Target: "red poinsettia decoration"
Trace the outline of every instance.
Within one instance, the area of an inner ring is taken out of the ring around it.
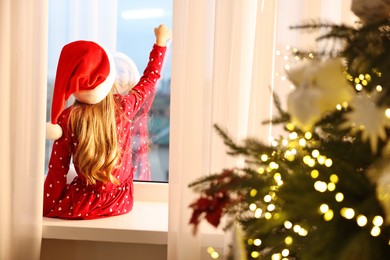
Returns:
[[[219,225],[221,218],[223,214],[223,210],[227,205],[231,201],[226,193],[227,192],[219,192],[211,196],[203,196],[189,206],[193,209],[193,213],[191,218],[190,223],[194,225],[194,233],[196,233],[198,225],[203,215],[207,221],[212,225],[216,227]]]

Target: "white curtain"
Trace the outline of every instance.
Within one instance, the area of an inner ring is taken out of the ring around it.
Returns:
[[[241,164],[241,160],[228,157],[221,139],[215,132],[212,125],[217,124],[228,131],[229,135],[237,142],[250,135],[268,143],[272,135],[278,134],[278,129],[270,125],[261,124],[262,120],[270,119],[274,113],[273,101],[271,91],[275,91],[283,98],[290,90],[290,85],[283,74],[285,65],[291,62],[284,53],[292,46],[305,48],[314,43],[313,36],[289,30],[289,25],[296,25],[314,18],[322,18],[336,22],[351,21],[353,17],[349,10],[351,1],[303,0],[196,0],[174,1],[172,61],[171,124],[169,206],[168,260],[188,259],[211,259],[205,251],[208,246],[215,247],[220,254],[227,254],[226,245],[229,241],[228,236],[224,237],[220,231],[210,235],[210,226],[203,223],[195,237],[192,233],[192,227],[188,224],[191,214],[189,204],[194,201],[197,195],[188,188],[188,184],[207,174],[220,172],[222,169]]]
[[[42,199],[43,189],[45,121],[46,87],[47,31],[47,0],[1,0],[0,5],[0,70],[1,88],[0,103],[0,240],[0,259],[39,259],[41,241]]]

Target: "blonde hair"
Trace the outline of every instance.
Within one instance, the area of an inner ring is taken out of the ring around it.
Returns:
[[[70,127],[77,139],[77,146],[73,156],[73,160],[85,178],[88,184],[96,184],[97,180],[104,183],[111,182],[117,185],[121,182],[111,173],[119,163],[121,155],[117,139],[116,124],[116,106],[118,106],[111,90],[109,94],[99,103],[92,105],[81,103],[76,100],[70,113],[69,121]]]

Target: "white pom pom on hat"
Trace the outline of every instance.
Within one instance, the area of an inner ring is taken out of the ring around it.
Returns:
[[[72,94],[80,102],[88,104],[96,104],[103,100],[108,94],[113,86],[115,81],[116,72],[114,60],[110,53],[102,46],[95,42],[82,40],[72,42],[64,46],[61,52],[57,69],[51,111],[51,123],[47,123],[46,128],[46,138],[50,140],[58,140],[62,135],[62,128],[57,124],[58,118],[64,109],[66,101]]]

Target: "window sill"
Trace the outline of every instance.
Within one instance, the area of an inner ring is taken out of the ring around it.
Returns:
[[[83,240],[90,241],[101,241],[110,242],[133,243],[152,244],[161,245],[167,245],[168,219],[168,203],[157,202],[135,201],[133,209],[130,213],[123,215],[93,220],[68,220],[49,218],[43,218],[43,238],[48,239]]]

